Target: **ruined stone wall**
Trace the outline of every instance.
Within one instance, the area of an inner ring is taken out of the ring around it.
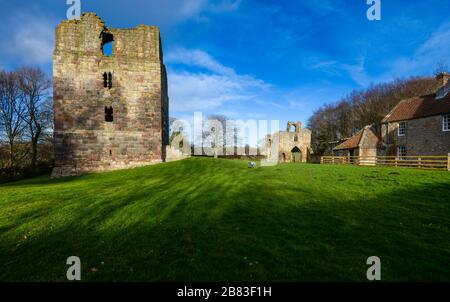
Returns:
[[[75,175],[87,172],[110,170],[145,165],[164,161],[164,146],[168,141],[168,111],[167,78],[162,56],[159,28],[141,25],[131,29],[120,29],[108,28],[96,14],[88,13],[82,15],[81,20],[62,21],[56,29],[55,47],[53,59],[54,101],[55,125],[54,137],[55,155],[55,166],[53,177]],[[113,39],[113,52],[111,56],[103,55],[102,46],[105,39]],[[112,73],[112,88],[104,87],[103,73]],[[113,107],[113,122],[105,122],[105,107]]]
[[[301,162],[307,162],[309,158],[311,147],[311,131],[308,129],[301,129],[301,124],[296,122],[297,126],[296,132],[286,131],[280,131],[266,138],[266,152],[268,161],[277,162],[291,162],[293,158],[292,155],[292,150],[296,147],[300,150],[301,156]],[[295,123],[289,122],[287,128],[289,129]],[[272,141],[269,145],[268,140]]]
[[[398,146],[406,146],[408,156],[414,156],[418,155],[427,156],[446,156],[450,151],[450,132],[442,131],[442,116],[433,116],[406,121],[406,135],[402,136],[398,136],[398,123],[390,123],[387,125],[383,125],[384,132],[386,129],[390,140],[389,151],[389,155],[396,155]]]

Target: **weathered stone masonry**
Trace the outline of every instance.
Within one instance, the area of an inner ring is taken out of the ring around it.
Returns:
[[[165,157],[163,146],[168,144],[168,110],[167,77],[162,55],[160,35],[157,27],[141,25],[131,29],[123,29],[107,28],[104,23],[95,13],[84,13],[80,20],[62,21],[56,29],[55,47],[53,61],[54,99],[55,127],[54,133],[55,167],[53,173],[54,177],[82,174],[88,172],[109,170],[146,165],[164,161]],[[111,40],[113,49],[111,57],[102,52],[103,45]]]

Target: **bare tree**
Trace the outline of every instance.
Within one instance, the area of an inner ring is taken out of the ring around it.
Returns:
[[[315,154],[321,155],[329,152],[330,145],[329,142],[335,142],[353,135],[364,126],[372,124],[377,124],[403,99],[426,94],[431,93],[436,89],[436,82],[434,78],[428,77],[421,78],[414,77],[407,79],[398,79],[389,83],[384,83],[372,86],[364,90],[352,91],[348,96],[333,104],[328,104],[323,106],[313,114],[309,120],[308,126],[312,131],[312,144]]]
[[[16,72],[2,72],[0,74],[0,136],[7,142],[8,148],[9,161],[8,166],[13,174],[15,173],[17,155],[16,152],[16,145],[23,135],[26,126],[24,122],[23,117],[26,111],[23,93],[20,88],[19,78]]]
[[[25,134],[27,135],[30,142],[31,160],[31,168],[34,173],[36,170],[38,151],[38,144],[43,134],[50,126],[52,122],[52,111],[49,105],[50,99],[49,95],[51,86],[51,81],[45,73],[39,68],[23,67],[17,71],[20,88],[22,92],[25,111],[21,116],[26,126]]]
[[[226,130],[227,132],[226,126],[226,122],[228,119],[227,117],[223,115],[216,114],[214,115],[210,115],[205,122],[205,124],[208,124],[209,121],[218,121],[222,126],[222,135],[221,133],[223,140],[223,146],[220,147],[225,147],[226,145]],[[203,134],[203,135],[204,140],[207,136],[211,135],[212,131],[205,130]]]

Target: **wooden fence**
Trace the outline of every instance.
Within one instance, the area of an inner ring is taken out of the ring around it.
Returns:
[[[450,154],[447,156],[405,156],[401,157],[395,156],[321,156],[321,164],[348,164],[366,166],[383,166],[406,167],[411,167],[425,169],[445,170],[450,171]]]

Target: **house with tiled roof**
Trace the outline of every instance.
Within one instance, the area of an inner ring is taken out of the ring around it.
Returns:
[[[437,76],[440,86],[436,93],[403,100],[381,121],[381,138],[383,143],[386,148],[386,155],[403,156],[444,156],[450,153],[450,74],[446,73],[442,73]]]
[[[384,155],[384,148],[378,129],[373,125],[368,125],[340,144],[333,148],[333,154],[339,156],[361,156],[368,157]]]

